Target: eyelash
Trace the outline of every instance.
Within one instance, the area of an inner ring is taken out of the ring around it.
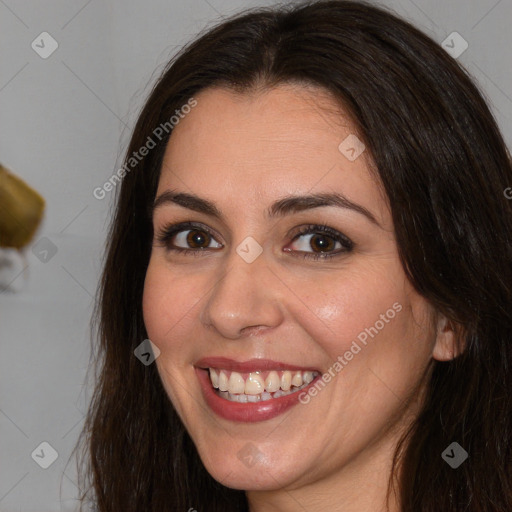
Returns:
[[[316,253],[304,252],[303,259],[322,260],[333,258],[352,251],[354,244],[348,237],[336,230],[326,225],[311,224],[301,228],[294,236],[291,242],[293,242],[299,237],[307,234],[326,235],[335,241],[340,243],[343,248],[331,253],[324,252]],[[206,248],[189,249],[171,246],[170,242],[175,235],[183,231],[192,230],[203,232],[215,240],[213,233],[203,225],[191,222],[186,222],[173,225],[169,225],[163,228],[158,234],[156,238],[159,243],[164,245],[167,250],[179,254],[190,254],[194,256],[200,256]],[[303,252],[301,251],[295,251],[291,250],[290,252]]]

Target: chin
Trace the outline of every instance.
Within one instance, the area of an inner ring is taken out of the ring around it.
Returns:
[[[256,465],[251,468],[242,469],[238,467],[230,469],[226,468],[224,471],[220,471],[207,469],[211,476],[220,483],[226,487],[238,490],[253,491],[271,491],[281,489],[287,484],[283,481],[272,476],[265,468]]]
[[[266,460],[251,442],[243,443],[241,449],[234,451],[223,450],[213,453],[208,453],[207,458],[200,453],[201,460],[209,474],[222,485],[233,489],[251,491],[269,491],[281,489],[299,478],[299,469],[296,462],[284,459],[274,460]],[[291,463],[294,467],[284,466]]]

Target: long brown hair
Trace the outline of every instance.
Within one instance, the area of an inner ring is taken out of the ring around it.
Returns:
[[[457,326],[465,349],[450,362],[434,362],[423,410],[396,450],[395,462],[401,508],[405,512],[510,512],[512,508],[512,340],[512,207],[502,191],[512,184],[511,159],[492,114],[465,70],[430,38],[393,14],[363,2],[328,0],[246,11],[218,24],[180,51],[164,70],[141,111],[126,154],[125,163],[152,137],[155,147],[123,176],[111,227],[97,305],[97,342],[93,347],[91,365],[96,371],[94,393],[78,444],[86,469],[79,468],[83,504],[88,503],[101,512],[227,511],[248,511],[245,493],[222,486],[208,474],[161,384],[156,365],[143,366],[133,351],[147,337],[142,316],[142,294],[153,234],[149,209],[155,197],[164,150],[172,129],[161,138],[154,137],[154,131],[200,91],[215,84],[241,92],[288,82],[318,85],[334,94],[356,123],[390,203],[399,253],[405,272],[416,290]],[[440,456],[453,441],[467,450],[470,458],[454,470]]]

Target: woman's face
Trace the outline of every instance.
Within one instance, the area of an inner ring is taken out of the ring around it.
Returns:
[[[239,95],[224,89],[208,89],[196,96],[197,105],[176,125],[165,154],[154,212],[155,238],[145,283],[143,309],[148,336],[161,352],[155,363],[166,391],[191,436],[210,475],[228,487],[256,491],[303,488],[345,476],[344,482],[367,475],[377,487],[383,468],[387,468],[397,436],[416,413],[428,363],[440,351],[432,307],[409,285],[399,260],[391,216],[385,197],[369,173],[370,157],[355,137],[352,123],[322,89],[285,85],[264,92]],[[192,221],[174,233],[169,228]]]

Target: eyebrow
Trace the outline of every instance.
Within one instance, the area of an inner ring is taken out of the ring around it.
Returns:
[[[273,203],[267,211],[267,217],[271,218],[282,217],[294,213],[316,208],[332,206],[352,210],[364,216],[378,227],[382,227],[371,212],[364,207],[350,200],[342,194],[338,193],[320,193],[308,195],[287,196],[280,199]],[[164,192],[156,198],[151,209],[151,217],[157,209],[167,204],[176,204],[183,207],[215,218],[221,221],[223,220],[223,216],[220,210],[211,202],[195,195],[183,192],[174,192],[170,190]]]

